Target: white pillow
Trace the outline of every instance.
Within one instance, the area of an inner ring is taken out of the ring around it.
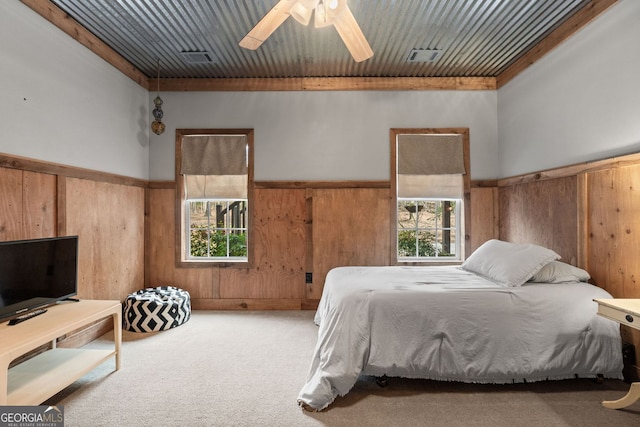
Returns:
[[[587,271],[563,262],[557,261],[552,261],[546,265],[537,273],[532,276],[529,282],[550,283],[581,282],[588,282],[590,275]]]
[[[473,252],[461,265],[463,269],[477,274],[504,285],[512,287],[521,286],[551,261],[559,259],[560,255],[549,249],[533,244],[519,244],[492,239],[486,242]]]

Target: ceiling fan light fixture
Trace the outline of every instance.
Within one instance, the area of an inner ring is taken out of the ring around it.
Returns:
[[[294,4],[289,13],[292,17],[305,26],[309,24],[314,9],[317,2],[317,0],[305,1],[299,1]]]
[[[346,7],[346,0],[318,0],[316,8],[316,17],[315,24],[316,28],[321,28],[327,26],[334,25],[336,19],[342,14]]]
[[[323,0],[319,0],[319,1],[316,7],[315,18],[315,27],[318,28],[324,27],[330,25],[330,22],[328,22],[327,12],[323,2]]]
[[[303,6],[298,2],[291,10],[291,16],[303,25],[307,26],[310,22],[313,11],[312,9],[308,9]]]
[[[280,0],[252,29],[238,44],[242,47],[247,49],[256,50],[290,15],[306,26],[310,21],[312,13],[315,9],[315,28],[333,25],[336,29],[355,61],[360,62],[373,56],[373,52],[350,9],[347,4],[347,0]]]

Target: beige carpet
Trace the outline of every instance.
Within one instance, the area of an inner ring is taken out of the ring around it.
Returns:
[[[296,405],[296,397],[305,380],[316,340],[317,328],[312,321],[314,313],[310,311],[254,312],[194,311],[189,322],[172,330],[149,334],[124,332],[122,369],[113,373],[114,362],[107,362],[47,402],[64,405],[66,426],[333,426],[581,426],[640,426],[640,401],[625,410],[611,410],[601,406],[601,400],[614,400],[623,396],[630,386],[622,381],[607,380],[603,385],[589,380],[572,380],[512,385],[478,385],[389,378],[387,388],[380,388],[372,378],[363,377],[347,396],[339,398],[325,411],[318,413],[305,412]],[[107,335],[89,346],[101,347],[109,345]]]

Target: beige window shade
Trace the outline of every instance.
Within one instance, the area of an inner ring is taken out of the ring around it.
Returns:
[[[462,199],[464,191],[463,173],[465,173],[462,135],[427,135],[406,134],[398,135],[397,146],[397,156],[398,160],[397,169],[397,196],[403,198],[416,198],[427,197],[445,199]]]
[[[247,199],[247,175],[184,175],[185,191],[185,197],[187,200],[224,198],[229,199]]]
[[[405,198],[422,198],[426,197],[442,199],[459,199],[463,198],[463,176],[459,174],[448,174],[446,175],[398,175],[398,197]]]
[[[212,135],[210,136],[184,136],[182,144],[182,153],[181,174],[186,175],[246,175],[248,170],[247,163],[247,144],[245,135]]]
[[[185,199],[209,199],[216,198],[243,199],[247,198],[248,178],[247,151],[247,144],[245,135],[212,135],[210,136],[187,136],[183,138],[181,156],[182,154],[181,173],[184,177]]]
[[[398,161],[398,174],[409,175],[465,174],[462,135],[425,135],[403,134],[398,136],[398,147],[397,151]]]

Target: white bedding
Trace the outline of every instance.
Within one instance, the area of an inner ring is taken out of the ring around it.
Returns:
[[[347,394],[361,374],[482,383],[506,383],[603,375],[607,378],[622,379],[621,340],[617,323],[598,316],[594,298],[612,298],[604,289],[581,282],[556,284],[528,283],[518,287],[506,287],[454,266],[442,267],[338,267],[328,273],[315,321],[319,325],[318,338],[306,384],[299,393],[298,402],[318,410],[326,408],[337,397]]]

